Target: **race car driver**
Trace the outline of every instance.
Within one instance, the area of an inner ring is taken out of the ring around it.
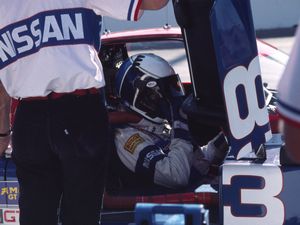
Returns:
[[[191,172],[191,168],[196,170],[202,176],[208,174],[210,164],[221,164],[228,151],[228,145],[222,132],[206,145],[201,148],[193,144],[191,136],[188,127],[186,117],[180,110],[184,97],[184,92],[179,77],[169,63],[159,56],[152,54],[138,54],[131,57],[124,62],[116,75],[116,91],[120,99],[125,116],[125,122],[115,129],[115,144],[117,153],[120,160],[129,171],[124,170],[120,172],[126,174],[126,179],[130,179],[128,173],[135,177],[129,181],[133,184],[135,179],[142,185],[149,188],[153,184],[172,189],[179,189],[188,185]],[[122,114],[110,114],[110,121],[121,121]]]
[[[8,145],[11,133],[9,127],[8,110],[11,97],[20,100],[15,116],[12,139],[13,151],[13,159],[16,165],[20,191],[19,205],[20,209],[20,225],[52,225],[57,224],[59,204],[62,212],[61,218],[63,225],[98,225],[103,192],[107,152],[107,133],[108,125],[107,114],[102,94],[102,88],[105,84],[101,64],[98,58],[102,20],[102,16],[110,16],[117,19],[126,20],[137,20],[144,9],[158,9],[167,4],[168,0],[76,0],[72,1],[62,0],[2,0],[0,6],[0,13],[2,17],[0,21],[0,124],[0,148],[1,154]]]

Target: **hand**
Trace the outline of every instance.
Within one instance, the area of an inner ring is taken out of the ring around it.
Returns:
[[[206,146],[202,146],[202,152],[204,155],[205,159],[207,159],[211,164],[219,166],[221,165],[227,156],[229,150],[229,146],[227,140],[225,136],[221,131],[219,134],[210,141],[208,143]]]
[[[7,135],[9,136],[1,137],[0,138],[0,156],[3,155],[3,154],[8,147],[10,143],[11,137],[11,135]]]

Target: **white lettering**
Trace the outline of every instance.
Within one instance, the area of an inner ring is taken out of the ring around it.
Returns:
[[[26,25],[25,25],[18,27],[13,30],[12,33],[12,37],[15,42],[20,43],[26,42],[27,43],[23,46],[18,48],[18,53],[22,53],[31,49],[32,49],[33,45],[33,41],[31,37],[27,35],[20,36],[20,32],[21,33],[28,30]]]
[[[265,129],[264,126],[268,127],[269,119],[266,104],[260,106],[258,100],[259,94],[263,94],[265,93],[260,93],[262,86],[260,88],[258,82],[261,75],[258,55],[250,63],[248,69],[243,66],[238,66],[228,72],[224,80],[224,93],[230,130],[232,135],[237,141],[243,139],[249,135],[253,135],[260,132],[260,129]],[[243,147],[239,149],[233,149],[232,151],[237,159],[248,157],[253,150],[253,144],[258,146],[272,137],[271,131],[267,130],[260,139],[253,139],[247,143],[245,143]],[[245,95],[243,100],[239,101],[239,97],[237,92],[238,88],[243,88]],[[247,107],[247,115],[240,115],[240,107]],[[257,129],[254,128],[258,125]]]
[[[4,42],[3,43],[0,39],[0,58],[2,61],[3,62],[7,61],[8,59],[7,55],[4,53],[6,53],[11,57],[12,57],[16,56],[16,52],[13,45],[9,32],[5,32],[7,33],[4,33],[0,36],[3,38]]]
[[[65,14],[67,13],[59,15],[48,15],[44,17],[41,17],[31,21],[27,21],[20,25],[4,31],[0,30],[0,62],[3,63],[16,58],[18,54],[26,53],[33,49],[35,53],[34,48],[42,47],[43,43],[47,43],[51,41],[50,45],[59,45],[59,41],[70,40],[72,39],[77,40],[84,39],[83,14],[81,13],[69,14]],[[40,25],[43,24],[43,27]],[[3,64],[1,67],[5,65]]]
[[[31,31],[31,33],[32,33],[34,37],[38,37],[38,39],[35,43],[35,46],[38,47],[39,47],[41,43],[42,35],[41,30],[38,28],[36,27],[40,24],[39,19],[37,19],[33,21],[30,27]]]
[[[83,25],[82,18],[82,14],[77,13],[76,15],[75,13],[76,25],[72,22],[70,15],[66,14],[61,15],[62,24],[62,28],[65,41],[66,40],[70,40],[70,34],[71,32],[75,40],[76,39],[82,39],[84,38]]]
[[[49,41],[50,38],[54,38],[57,40],[62,40],[64,39],[58,24],[56,19],[55,16],[46,16],[45,19],[44,30],[42,42],[44,43]]]
[[[224,89],[225,97],[227,105],[228,117],[231,131],[233,136],[237,139],[241,139],[245,137],[251,133],[254,128],[255,124],[262,126],[267,124],[269,120],[266,105],[262,109],[258,106],[256,89],[255,82],[256,77],[261,74],[258,59],[256,56],[249,65],[248,71],[244,66],[239,66],[233,69],[229,72],[224,80]],[[241,85],[245,88],[246,96],[246,101],[249,111],[248,116],[244,119],[240,118],[239,112],[239,108],[236,95],[236,90],[239,85]]]

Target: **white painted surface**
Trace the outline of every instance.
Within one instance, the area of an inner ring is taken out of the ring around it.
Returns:
[[[266,29],[287,28],[292,27],[296,25],[300,18],[300,0],[251,0],[252,9],[254,24],[256,29]],[[127,22],[115,20],[108,18],[104,18],[103,24],[103,28],[108,30],[115,31],[142,28],[157,27],[161,27],[167,23],[173,26],[177,26],[173,11],[173,8],[170,1],[167,7],[161,10],[157,11],[145,12],[141,20],[137,22]]]

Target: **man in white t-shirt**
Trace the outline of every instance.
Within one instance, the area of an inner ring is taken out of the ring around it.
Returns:
[[[19,200],[21,225],[52,225],[57,224],[57,214],[60,203],[62,213],[61,217],[63,225],[98,225],[104,184],[108,141],[108,125],[107,114],[103,99],[102,88],[105,84],[101,63],[98,58],[98,52],[100,48],[100,35],[103,15],[122,20],[137,20],[144,9],[159,9],[166,5],[169,0],[76,0],[72,1],[60,0],[29,0],[25,1],[15,0],[2,0],[0,6],[0,14],[3,15],[0,21],[0,148],[1,154],[6,149],[10,140],[11,132],[9,122],[9,111],[11,98],[18,99],[19,103],[15,116],[12,138],[13,152],[13,159],[17,168],[17,175],[20,187],[20,196]]]
[[[288,157],[295,163],[300,164],[300,148],[299,150],[300,142],[300,90],[299,92],[300,84],[300,29],[298,29],[296,36],[294,45],[287,65],[283,75],[279,83],[278,92],[279,92],[278,103],[278,110],[284,122],[284,132],[286,145],[285,149]]]

